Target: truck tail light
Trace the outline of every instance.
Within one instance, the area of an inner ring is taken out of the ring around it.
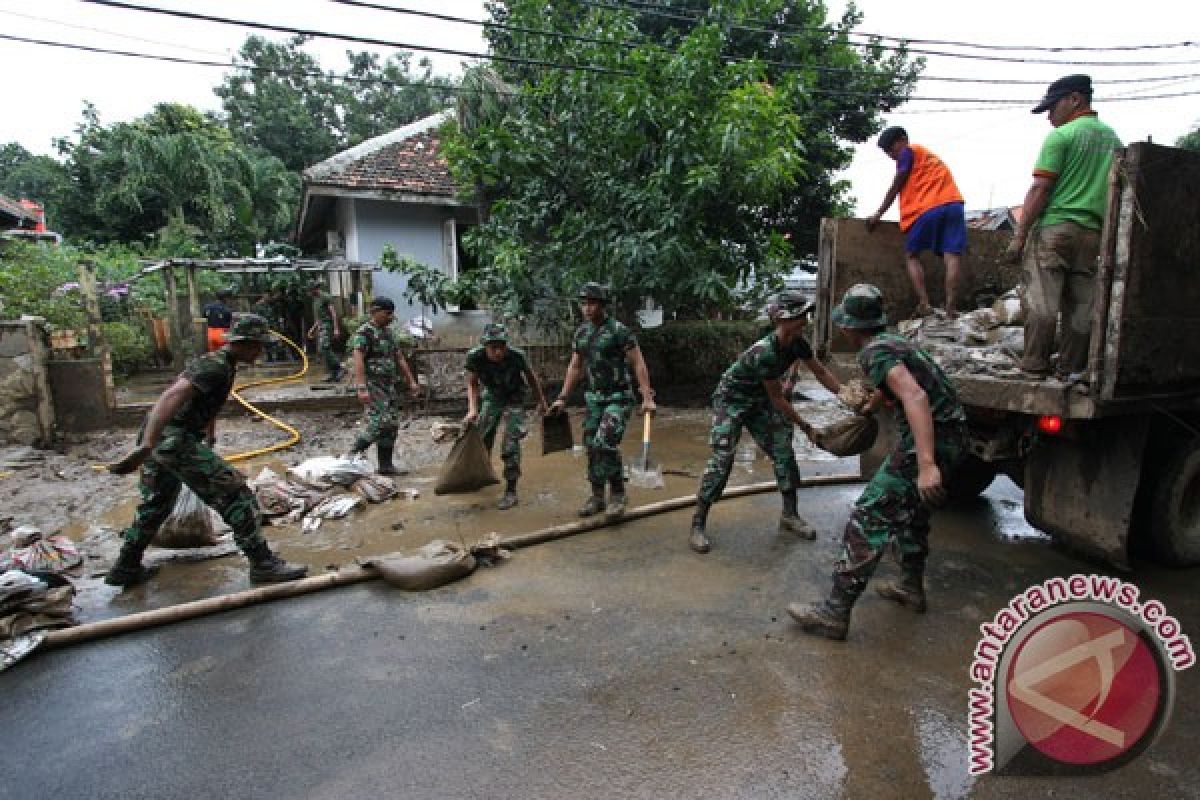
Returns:
[[[1063,424],[1062,416],[1054,415],[1043,415],[1038,418],[1036,425],[1038,430],[1042,433],[1050,435],[1056,435],[1062,432]]]

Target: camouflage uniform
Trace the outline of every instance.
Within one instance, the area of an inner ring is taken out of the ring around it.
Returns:
[[[334,320],[329,307],[333,301],[331,295],[322,291],[313,298],[314,306],[313,311],[318,328],[317,345],[318,353],[331,376],[337,376],[341,371],[340,362],[333,350]]]
[[[845,530],[841,558],[835,565],[834,584],[852,597],[861,594],[878,563],[887,543],[894,540],[904,572],[917,576],[923,573],[927,556],[930,510],[920,499],[916,484],[918,469],[915,441],[902,405],[887,386],[885,377],[893,367],[902,363],[927,395],[934,424],[935,457],[944,480],[966,452],[966,416],[951,382],[930,356],[906,338],[892,334],[879,334],[859,352],[858,360],[871,387],[883,389],[887,403],[893,407],[898,435],[893,449],[878,469],[854,506]]]
[[[132,525],[122,533],[126,545],[141,553],[171,512],[182,484],[186,484],[203,501],[217,511],[233,530],[235,543],[245,553],[265,546],[258,505],[242,474],[215,453],[204,441],[209,423],[218,414],[235,382],[236,366],[228,348],[223,348],[190,361],[182,374],[196,389],[194,397],[176,412],[164,428],[160,441],[142,467],[139,485],[141,499]]]
[[[365,430],[357,436],[353,450],[361,453],[375,441],[384,449],[393,448],[397,434],[400,403],[397,381],[399,377],[396,361],[399,345],[389,328],[379,328],[369,321],[360,326],[350,340],[351,350],[361,350],[363,354],[366,386],[371,400],[365,411]]]
[[[799,473],[792,442],[792,424],[770,403],[763,381],[779,380],[794,362],[812,360],[813,353],[808,342],[799,336],[786,349],[773,332],[751,346],[726,370],[713,394],[713,425],[709,436],[713,454],[708,461],[697,495],[701,502],[710,505],[717,501],[724,490],[733,465],[736,447],[744,426],[773,462],[777,484],[781,492],[793,491],[799,486]]]
[[[508,346],[504,357],[499,363],[488,360],[484,346],[478,346],[467,352],[465,369],[475,375],[484,388],[478,424],[485,446],[491,452],[502,416],[505,420],[501,449],[505,480],[511,484],[520,478],[521,442],[528,434],[527,412],[524,407],[526,396],[525,372],[530,370],[527,358],[521,349]]]
[[[625,325],[608,316],[598,327],[587,321],[574,334],[573,349],[583,360],[590,388],[585,394],[587,412],[583,425],[583,440],[588,456],[588,480],[594,487],[622,477],[622,466],[619,448],[634,406],[634,397],[631,386],[631,371],[627,359],[628,353],[638,346],[634,335]]]

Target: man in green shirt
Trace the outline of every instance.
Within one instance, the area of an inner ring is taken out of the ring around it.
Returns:
[[[314,322],[307,334],[308,339],[316,339],[318,352],[328,372],[325,382],[339,382],[343,376],[344,371],[333,351],[333,341],[341,336],[340,320],[331,295],[323,291],[320,283],[314,280],[309,287],[313,303]]]
[[[1093,310],[1095,276],[1108,191],[1108,178],[1114,150],[1122,146],[1119,137],[1091,110],[1092,86],[1088,75],[1069,75],[1052,83],[1032,113],[1048,112],[1048,120],[1054,129],[1046,137],[1036,163],[1033,182],[1025,197],[1021,220],[1003,260],[1022,264],[1024,271],[1026,317],[1022,369],[1037,377],[1049,376],[1059,311],[1063,315],[1063,331],[1056,373],[1059,378],[1072,380],[1086,369]]]

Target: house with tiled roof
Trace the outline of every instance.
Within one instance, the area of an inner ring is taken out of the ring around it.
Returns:
[[[298,230],[298,243],[305,255],[342,256],[352,262],[378,263],[386,244],[391,244],[400,255],[440,269],[453,278],[469,265],[460,246],[464,229],[477,221],[476,205],[460,198],[446,162],[439,151],[439,129],[453,112],[445,111],[361,143],[303,171]],[[373,276],[374,294],[390,296],[397,304],[397,313],[406,317],[421,313],[417,307],[404,308],[405,277],[377,270]]]
[[[48,230],[45,224],[45,214],[41,205],[24,197],[18,200],[0,194],[0,238],[60,242],[62,237],[57,233]]]

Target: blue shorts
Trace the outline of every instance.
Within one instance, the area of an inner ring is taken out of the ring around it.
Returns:
[[[905,253],[916,254],[925,251],[931,251],[940,256],[945,253],[960,254],[966,249],[966,229],[963,202],[952,202],[931,209],[923,213],[905,234]]]

